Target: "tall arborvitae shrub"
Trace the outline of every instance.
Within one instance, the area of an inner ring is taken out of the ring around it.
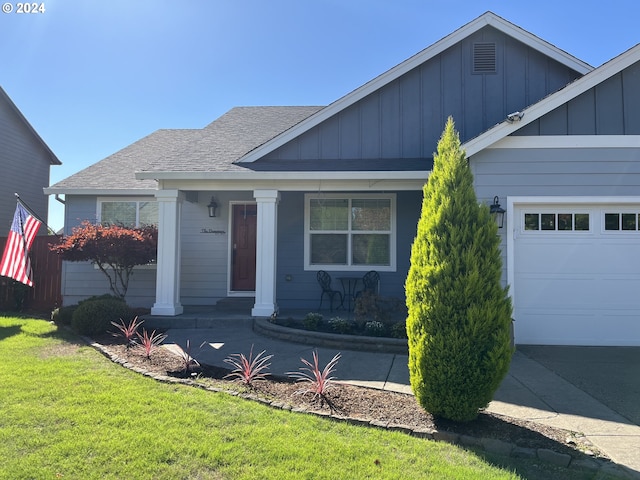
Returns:
[[[421,215],[411,253],[411,264],[406,283],[406,295],[408,311],[407,328],[409,348],[409,365],[411,386],[418,402],[425,410],[437,416],[457,421],[468,421],[477,417],[479,410],[488,404],[508,370],[512,353],[510,342],[510,327],[512,308],[507,289],[501,286],[502,269],[497,228],[486,205],[479,205],[473,187],[473,178],[452,119],[449,118],[437,148],[433,170],[423,190],[424,195]]]

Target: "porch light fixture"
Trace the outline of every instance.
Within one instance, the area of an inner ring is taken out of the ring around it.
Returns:
[[[495,195],[492,206],[490,204],[490,214],[492,215],[498,226],[498,228],[503,228],[504,223],[504,219],[506,211],[501,207],[499,201],[499,197]]]
[[[207,207],[208,209],[208,214],[210,218],[216,217],[216,210],[218,206],[218,205],[215,200],[214,196],[212,196],[210,202]]]

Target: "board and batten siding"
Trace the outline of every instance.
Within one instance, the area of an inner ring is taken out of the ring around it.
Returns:
[[[13,193],[18,193],[21,197],[42,220],[47,221],[48,215],[48,197],[44,195],[43,188],[49,186],[49,178],[51,162],[51,157],[42,144],[12,108],[0,101],[0,165],[2,172],[0,179],[0,227],[4,236],[9,231],[16,208],[16,199]],[[38,233],[45,236],[48,230],[43,226]]]
[[[640,135],[640,62],[634,64],[557,108],[546,114],[515,132],[513,136],[560,135]]]
[[[263,158],[277,160],[316,161],[322,159],[387,159],[391,161],[410,158],[431,158],[449,115],[453,117],[462,141],[472,138],[505,119],[507,114],[527,107],[579,77],[578,73],[490,27],[486,27],[360,100],[271,153]],[[473,45],[479,42],[492,42],[496,44],[496,73],[473,74]]]

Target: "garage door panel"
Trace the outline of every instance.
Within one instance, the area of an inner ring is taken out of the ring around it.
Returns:
[[[605,231],[602,224],[603,212],[617,212],[616,207],[593,204],[588,207],[571,205],[545,205],[546,211],[568,212],[575,211],[590,211],[590,231],[523,231],[523,212],[536,211],[535,207],[518,207],[514,209],[516,228],[514,245],[514,313],[517,343],[531,344],[604,345],[640,345],[640,231]],[[640,211],[640,204],[633,208],[626,204],[625,208]]]
[[[529,274],[562,274],[568,272],[575,274],[583,273],[588,274],[605,267],[608,262],[602,260],[597,266],[583,260],[589,257],[594,250],[593,244],[572,245],[566,241],[540,245],[540,239],[537,239],[537,243],[518,242],[517,259],[521,260],[516,263],[518,273]]]
[[[597,285],[592,278],[584,278],[584,276],[558,275],[554,276],[541,274],[534,276],[520,276],[516,293],[516,301],[519,308],[537,308],[541,307],[545,309],[554,308],[583,308],[585,304],[589,304],[594,295],[599,294]],[[570,285],[570,290],[566,285]]]
[[[521,317],[515,321],[514,330],[517,343],[523,344],[566,345],[576,345],[581,344],[579,338],[585,336],[579,329],[591,324],[597,323],[594,313],[587,311],[577,311],[568,309],[552,312],[545,310],[533,310],[525,311]]]
[[[588,306],[604,309],[632,309],[640,313],[640,286],[637,277],[629,275],[605,276],[548,275],[540,274],[536,275],[520,275],[515,299],[519,307],[523,309],[542,306],[546,308],[584,308]]]
[[[633,346],[638,344],[637,340],[640,336],[640,323],[636,314],[605,314],[601,316],[588,311],[559,311],[554,313],[529,311],[524,313],[521,319],[515,321],[514,328],[517,343],[522,344],[549,345],[606,345]]]

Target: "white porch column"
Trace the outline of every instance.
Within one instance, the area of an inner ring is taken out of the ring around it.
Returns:
[[[179,190],[160,190],[155,194],[158,205],[158,246],[156,284],[156,300],[151,310],[151,315],[158,315],[175,316],[183,313],[183,308],[180,302],[180,271],[181,257],[180,238],[181,212],[183,197]]]
[[[278,190],[255,190],[254,194],[257,204],[256,276],[255,301],[251,316],[260,317],[269,317],[273,312],[278,310],[276,303],[276,278],[277,228],[277,205],[280,198]]]

